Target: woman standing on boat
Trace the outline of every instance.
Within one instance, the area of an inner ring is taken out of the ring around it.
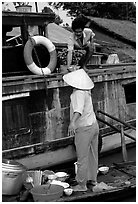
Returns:
[[[81,69],[74,71],[67,74],[63,76],[64,81],[69,85],[73,87],[73,93],[71,94],[70,113],[70,122],[68,130],[68,135],[71,136],[75,136],[75,142],[77,157],[77,169],[76,180],[78,184],[74,187],[74,191],[86,191],[87,189],[87,183],[88,181],[92,183],[94,185],[97,181],[98,158],[98,139],[99,129],[95,114],[93,108],[91,92],[91,90],[94,86],[93,82],[84,70],[85,69]]]

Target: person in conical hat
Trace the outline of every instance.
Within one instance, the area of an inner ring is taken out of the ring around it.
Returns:
[[[97,180],[98,158],[98,142],[99,128],[93,108],[91,90],[94,86],[94,84],[88,75],[83,69],[79,69],[79,70],[74,71],[64,75],[63,80],[69,85],[73,87],[73,91],[70,97],[71,100],[70,105],[70,123],[68,129],[68,136],[74,136],[75,138],[75,142],[77,157],[77,169],[76,180],[78,184],[74,187],[73,186],[74,191],[87,191],[87,184],[88,182],[92,184],[92,185],[96,184]]]
[[[68,84],[73,87],[78,89],[89,90],[93,88],[94,86],[94,84],[88,75],[84,70],[85,69],[78,69],[80,70],[76,70],[67,74],[63,76],[63,80]]]

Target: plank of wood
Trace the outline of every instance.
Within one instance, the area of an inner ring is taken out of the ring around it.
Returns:
[[[30,93],[28,92],[25,93],[13,94],[12,95],[2,96],[2,101],[9,100],[17,98],[27,97],[30,96]]]

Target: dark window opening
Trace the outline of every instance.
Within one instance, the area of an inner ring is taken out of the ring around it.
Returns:
[[[124,86],[125,95],[126,99],[126,104],[135,103],[136,103],[136,82],[135,82],[125,85]]]
[[[3,132],[7,134],[8,133],[26,132],[29,127],[28,114],[27,102],[26,98],[19,98],[21,99],[16,99],[4,101],[2,107],[2,118],[3,128]]]

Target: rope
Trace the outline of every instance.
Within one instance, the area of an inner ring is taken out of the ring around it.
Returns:
[[[45,84],[45,86],[46,98],[48,98],[48,91],[47,86],[47,82],[44,72],[42,68],[41,62],[40,61],[36,50],[34,46],[34,53],[36,57],[38,64],[41,69]],[[23,17],[23,22],[25,26],[25,28],[27,32],[27,34],[33,46],[33,42],[27,28],[27,23],[26,25],[25,17]],[[48,110],[48,108],[46,105],[46,110]],[[48,103],[47,104],[48,106]]]

